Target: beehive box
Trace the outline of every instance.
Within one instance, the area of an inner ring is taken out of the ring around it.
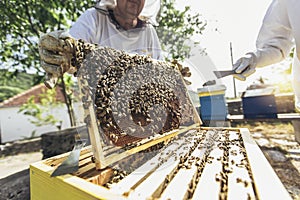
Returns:
[[[246,90],[242,97],[242,101],[244,118],[247,119],[277,118],[277,107],[274,94],[275,88],[271,87],[271,88],[256,89],[250,90]]]
[[[68,154],[65,154],[35,163],[30,166],[31,200],[64,199],[80,200],[88,199],[192,199],[287,199],[291,198],[259,148],[250,135],[248,129],[216,128],[199,128],[199,127],[180,134],[167,144],[160,146],[155,150],[132,155],[137,156],[126,160],[101,171],[97,170],[91,158],[92,154],[88,147],[81,152],[80,167],[78,173],[55,177],[49,177],[57,166]],[[107,173],[111,168],[114,172],[109,181],[105,179],[112,174]],[[134,163],[145,158],[138,166]],[[124,163],[129,164],[129,169],[125,169]],[[115,167],[119,169],[114,171]]]
[[[204,121],[222,121],[226,120],[227,113],[228,113],[226,105],[225,94],[226,87],[223,85],[214,85],[212,86],[207,86],[202,88],[198,88],[198,94],[200,102],[200,111],[201,119]]]

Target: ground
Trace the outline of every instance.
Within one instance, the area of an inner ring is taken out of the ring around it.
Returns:
[[[8,176],[20,171],[24,170],[28,168],[29,164],[36,162],[42,159],[43,156],[41,152],[32,152],[34,153],[21,154],[13,156],[9,156],[1,158],[0,161],[0,179],[1,179]]]
[[[295,140],[293,132],[293,126],[290,124],[276,124],[256,123],[254,124],[240,124],[236,126],[239,127],[248,128],[250,131],[252,136],[258,144],[263,152],[285,187],[293,199],[300,199],[300,145]],[[3,185],[0,189],[0,200],[15,199],[20,199],[24,200],[29,199],[29,177],[28,168],[29,164],[38,161],[42,159],[42,152],[34,152],[36,153],[22,154],[0,158],[0,185]]]

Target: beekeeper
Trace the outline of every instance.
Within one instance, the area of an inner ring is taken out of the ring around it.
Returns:
[[[237,62],[233,66],[236,72],[235,78],[242,80],[254,73],[257,67],[262,67],[277,63],[288,57],[291,50],[294,45],[296,46],[294,53],[292,73],[293,77],[293,85],[295,96],[295,106],[298,111],[300,111],[300,19],[300,0],[273,0],[266,13],[256,42],[256,51],[247,53],[244,57],[237,60]]]
[[[86,10],[71,27],[69,31],[57,31],[46,33],[51,37],[43,36],[43,43],[40,38],[39,49],[42,67],[46,72],[46,85],[51,88],[57,83],[53,77],[60,77],[62,72],[68,71],[68,61],[65,57],[63,52],[60,52],[62,48],[58,46],[56,49],[51,41],[53,38],[64,39],[68,37],[72,37],[76,39],[82,39],[89,43],[98,44],[101,46],[105,46],[120,50],[123,50],[129,53],[136,53],[142,55],[147,55],[155,59],[160,60],[163,58],[159,40],[156,32],[153,26],[157,24],[156,17],[160,9],[160,0],[101,0],[97,2],[95,6]],[[48,43],[45,38],[50,38]],[[67,69],[61,69],[62,67]]]
[[[82,39],[89,43],[98,44],[120,50],[125,50],[130,53],[131,52],[150,56],[155,59],[162,59],[159,41],[155,30],[152,24],[157,25],[156,18],[160,8],[160,0],[101,0],[96,3],[95,7],[88,9],[82,14],[71,28],[69,32],[71,36],[77,39]]]

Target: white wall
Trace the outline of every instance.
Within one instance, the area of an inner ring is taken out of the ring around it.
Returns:
[[[30,137],[33,131],[36,130],[36,135],[40,135],[44,133],[59,130],[54,126],[47,126],[37,127],[29,121],[30,117],[25,115],[21,113],[18,113],[19,107],[11,107],[9,108],[0,108],[0,132],[2,140],[2,143],[6,142],[11,141],[22,139],[25,137]],[[62,125],[62,129],[69,128],[70,124],[66,106],[63,103],[62,105],[51,109],[51,113],[58,119],[63,121]],[[83,111],[81,107],[80,108],[80,103],[74,103],[74,110],[76,114],[76,122],[82,125],[83,121]]]

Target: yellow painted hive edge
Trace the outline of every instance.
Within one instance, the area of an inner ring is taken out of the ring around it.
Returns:
[[[73,199],[71,200],[94,199],[125,199],[125,197],[115,194],[114,194],[108,189],[98,185],[94,184],[76,176],[69,174],[61,176],[55,177],[49,177],[55,168],[44,164],[45,160],[36,163],[30,164],[30,190],[31,200],[54,200],[52,199],[60,200]]]

